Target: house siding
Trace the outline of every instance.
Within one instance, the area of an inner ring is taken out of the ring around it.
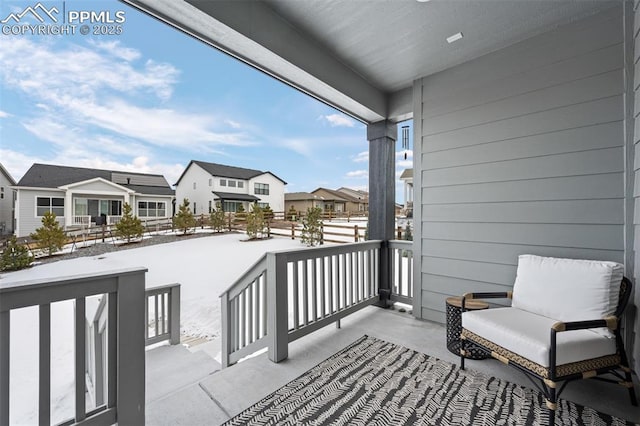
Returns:
[[[628,10],[629,4],[625,12],[625,36],[628,43],[625,50],[626,54],[628,100],[626,111],[629,117],[628,132],[633,143],[628,162],[633,164],[633,173],[630,178],[634,179],[632,185],[635,209],[632,205],[633,221],[633,227],[630,231],[629,243],[633,249],[634,276],[636,285],[635,292],[634,309],[630,311],[626,324],[633,329],[634,335],[626,341],[633,340],[632,362],[636,371],[640,371],[640,341],[637,337],[640,333],[640,326],[638,318],[640,303],[640,291],[637,287],[640,270],[640,145],[640,88],[640,1],[635,0],[633,4],[633,10]]]
[[[3,188],[2,194],[2,198],[0,198],[0,234],[10,234],[14,232],[14,190],[10,188],[13,184],[0,170],[0,187]]]
[[[270,174],[266,173],[250,179],[249,182],[249,188],[248,193],[259,198],[261,203],[268,203],[272,211],[277,212],[283,212],[285,208],[284,197],[284,183]],[[255,183],[269,184],[269,195],[257,194],[255,192]]]
[[[36,216],[36,197],[55,197],[64,198],[64,192],[52,190],[37,190],[19,189],[17,194],[16,211],[16,216],[17,222],[15,234],[19,237],[27,237],[42,225],[42,218]],[[64,217],[57,217],[59,224],[64,227]]]
[[[624,223],[625,201],[624,172],[623,52],[622,9],[616,6],[603,13],[575,22],[442,72],[414,81],[414,111],[416,190],[414,213],[417,234],[422,237],[414,242],[414,249],[421,254],[415,313],[425,319],[445,322],[445,298],[471,291],[508,291],[514,283],[518,255],[526,253],[561,257],[624,261]]]
[[[186,197],[189,200],[191,209],[193,212],[193,204],[195,201],[197,210],[194,214],[209,214],[208,209],[208,201],[213,199],[212,191],[217,191],[221,190],[219,184],[219,178],[213,177],[206,171],[196,164],[192,163],[185,172],[176,189],[176,211]],[[208,185],[209,179],[212,179],[212,186]],[[194,181],[196,184],[196,189],[193,188]],[[230,192],[223,186],[225,192]]]

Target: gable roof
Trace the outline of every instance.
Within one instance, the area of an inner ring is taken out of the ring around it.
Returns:
[[[413,169],[411,168],[407,169],[405,169],[400,176],[399,179],[412,179],[413,177]]]
[[[0,172],[5,175],[10,184],[11,185],[15,185],[16,183],[14,179],[4,167],[0,162]]]
[[[313,191],[312,190],[312,195],[319,191],[324,191],[333,198],[334,201],[346,201],[356,203],[360,203],[362,201],[346,193],[339,191],[321,187],[320,187]]]
[[[173,195],[174,193],[166,180],[162,175],[86,168],[42,164],[34,163],[31,167],[20,180],[16,185],[20,187],[30,187],[55,188],[79,182],[100,178],[112,182],[140,193],[159,195]]]
[[[298,201],[315,200],[324,201],[324,197],[314,194],[306,192],[294,192],[292,193],[286,193],[284,194],[285,198],[285,201]]]
[[[177,185],[191,165],[195,163],[212,176],[219,177],[239,179],[244,180],[248,180],[263,174],[270,174],[285,184],[286,182],[274,174],[268,171],[264,172],[256,169],[250,169],[213,163],[196,160],[191,160],[177,181],[175,185]]]

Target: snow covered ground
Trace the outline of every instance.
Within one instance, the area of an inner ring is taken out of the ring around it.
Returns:
[[[240,275],[266,252],[303,247],[299,240],[278,237],[262,241],[246,241],[245,234],[223,234],[206,237],[119,251],[101,255],[97,258],[80,258],[39,265],[29,269],[3,274],[1,279],[26,280],[49,276],[60,276],[73,275],[81,266],[93,261],[116,267],[147,266],[146,284],[147,288],[174,283],[181,283],[181,331],[189,335],[215,337],[219,335],[220,325],[220,312],[219,295],[235,281]],[[38,360],[38,312],[36,307],[13,311],[11,317],[11,389],[11,424],[28,425],[37,424]],[[57,423],[73,416],[73,302],[66,301],[52,304],[52,421]]]

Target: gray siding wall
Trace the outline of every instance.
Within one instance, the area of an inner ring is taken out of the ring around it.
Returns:
[[[635,337],[640,334],[640,326],[638,316],[638,307],[640,307],[640,291],[638,287],[638,276],[640,272],[640,145],[640,90],[640,2],[636,0],[632,11],[626,10],[627,16],[625,23],[628,28],[626,33],[628,45],[626,51],[630,59],[627,64],[629,69],[627,73],[629,82],[628,87],[630,92],[629,97],[634,96],[634,103],[627,106],[627,113],[633,116],[630,126],[634,127],[628,131],[632,134],[634,145],[635,156],[633,160],[634,176],[635,180],[633,197],[635,202],[632,237],[635,250],[634,256],[635,276],[635,309],[628,319],[627,324],[634,326]],[[640,371],[640,339],[634,338],[634,344],[633,357],[636,371]]]
[[[16,233],[18,237],[27,237],[42,225],[42,218],[36,216],[36,197],[57,197],[64,198],[64,193],[60,191],[34,190],[19,189],[16,210],[17,228],[18,228]],[[58,217],[58,221],[64,228],[64,217]]]
[[[606,260],[624,262],[624,193],[623,57],[622,7],[616,7],[602,14],[584,19],[434,75],[416,81],[414,85],[415,169],[417,235],[423,237],[414,244],[422,255],[420,269],[417,273],[421,287],[417,304],[422,318],[444,323],[445,298],[471,291],[507,291],[513,287],[518,254],[530,253],[549,256]]]

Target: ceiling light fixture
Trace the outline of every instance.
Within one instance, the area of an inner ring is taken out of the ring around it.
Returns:
[[[463,38],[463,34],[460,32],[457,33],[445,39],[450,44],[454,42]]]

